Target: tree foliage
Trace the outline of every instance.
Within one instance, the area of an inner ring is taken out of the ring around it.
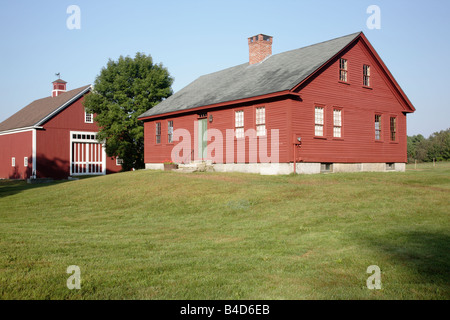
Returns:
[[[408,136],[407,140],[408,144],[408,160],[411,161],[417,160],[422,162],[429,162],[435,160],[439,161],[446,160],[450,160],[450,127],[449,129],[438,132],[433,133],[428,139],[424,138],[422,135]]]
[[[136,52],[135,58],[121,56],[117,61],[109,60],[106,67],[102,68],[94,83],[94,89],[85,99],[84,104],[87,112],[95,114],[95,120],[99,126],[98,139],[105,141],[107,155],[111,157],[118,157],[123,159],[123,169],[128,170],[132,168],[144,168],[144,162],[143,154],[144,148],[144,140],[143,123],[136,118],[172,94],[171,87],[173,80],[168,71],[162,64],[154,64],[151,56]]]

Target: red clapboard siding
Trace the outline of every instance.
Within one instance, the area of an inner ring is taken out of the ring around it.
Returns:
[[[402,105],[387,78],[365,48],[360,41],[338,57],[328,68],[300,90],[302,101],[295,103],[293,114],[293,124],[294,130],[302,135],[303,142],[299,155],[302,161],[311,162],[406,162],[406,116]],[[325,116],[324,138],[320,139],[314,137],[314,110],[316,105],[325,106]],[[342,108],[342,139],[333,139],[333,107]],[[339,83],[339,57],[347,59],[348,63],[348,84]],[[375,141],[374,117],[376,112],[382,115],[382,141]],[[389,119],[392,115],[397,117],[397,142],[389,142]],[[370,89],[363,87],[363,64],[370,65],[371,85]]]
[[[32,130],[29,131],[16,133],[12,134],[0,135],[0,145],[2,149],[0,153],[0,178],[13,179],[26,179],[31,175],[32,165]],[[24,167],[24,158],[28,157],[28,166]],[[15,157],[15,167],[12,166],[12,157]]]

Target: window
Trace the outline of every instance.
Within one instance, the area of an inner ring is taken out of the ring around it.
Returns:
[[[13,167],[15,167],[16,166],[15,161],[15,157],[12,157],[12,162],[11,160],[12,166]]]
[[[119,166],[123,164],[123,159],[116,157],[116,165]]]
[[[370,66],[368,65],[363,65],[363,85],[367,87],[370,87]]]
[[[173,121],[168,121],[168,143],[172,143],[173,141]]]
[[[323,173],[328,172],[332,172],[333,170],[333,164],[331,163],[321,163],[321,166],[320,171]]]
[[[397,128],[396,121],[396,117],[390,117],[390,140],[392,141],[396,141],[396,136]]]
[[[266,136],[265,114],[265,107],[258,107],[260,108],[256,108],[256,130],[257,136]]]
[[[333,137],[340,138],[341,138],[342,134],[342,121],[341,110],[339,109],[334,109],[333,112]]]
[[[28,157],[24,157],[24,167],[28,167]]]
[[[376,114],[375,117],[375,140],[381,140],[381,115]]]
[[[85,110],[85,123],[93,123],[93,114],[91,113],[87,113]]]
[[[324,108],[322,107],[315,107],[315,136],[323,136],[324,134],[323,130],[324,124]]]
[[[160,144],[161,142],[161,123],[159,122],[157,122],[155,127],[156,129],[156,144]]]
[[[395,170],[395,163],[386,163],[386,170]]]
[[[347,60],[341,58],[340,60],[339,67],[340,71],[339,72],[339,80],[345,82],[347,82]]]
[[[235,122],[236,138],[243,138],[244,136],[244,111],[240,110],[242,111],[236,111],[235,114]]]

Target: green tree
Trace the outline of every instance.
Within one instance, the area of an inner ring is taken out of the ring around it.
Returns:
[[[123,159],[123,170],[144,168],[144,140],[143,123],[136,118],[141,114],[153,107],[173,93],[171,87],[173,80],[168,71],[162,64],[154,64],[151,56],[136,52],[135,58],[121,56],[117,61],[109,60],[106,67],[103,67],[100,73],[96,78],[93,91],[83,100],[86,111],[95,114],[95,120],[99,126],[98,140],[105,141],[107,155],[111,157],[118,157]]]
[[[435,158],[437,161],[448,160],[450,159],[450,129],[442,130],[438,132],[433,133],[429,138],[429,145],[427,150],[427,154],[429,161],[433,161]]]

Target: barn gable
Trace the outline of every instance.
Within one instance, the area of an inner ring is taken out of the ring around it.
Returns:
[[[0,123],[0,132],[40,126],[63,110],[75,101],[91,90],[91,85],[88,85],[62,93],[54,97],[48,97],[36,100],[17,112],[7,119]]]

